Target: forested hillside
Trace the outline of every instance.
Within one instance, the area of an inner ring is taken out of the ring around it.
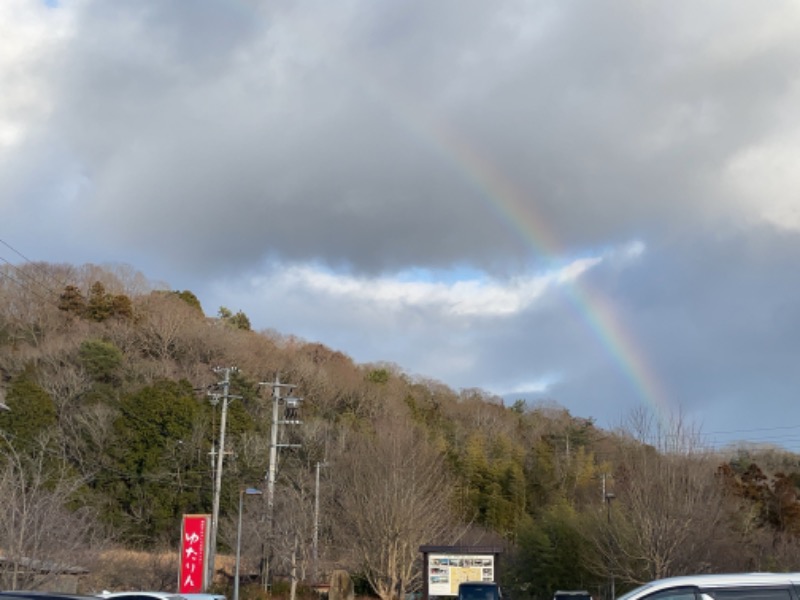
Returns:
[[[661,423],[644,411],[631,415],[627,426],[616,431],[599,430],[589,418],[572,415],[557,405],[507,405],[480,390],[460,390],[404,373],[400,365],[357,364],[337,350],[270,331],[254,332],[246,315],[214,306],[209,317],[191,291],[172,291],[155,286],[130,268],[31,264],[4,267],[0,281],[0,391],[9,410],[0,411],[0,551],[3,557],[0,588],[28,586],[18,568],[25,560],[87,568],[97,589],[125,585],[124,574],[107,568],[111,548],[176,554],[182,514],[212,512],[215,455],[219,450],[221,411],[221,367],[230,374],[220,509],[219,553],[230,554],[235,543],[239,490],[244,486],[263,488],[269,464],[274,379],[296,386],[291,395],[302,398],[295,425],[281,426],[272,531],[267,527],[265,496],[246,498],[242,555],[246,573],[259,572],[261,556],[269,555],[271,576],[306,584],[339,568],[346,569],[385,600],[421,589],[419,545],[487,544],[503,546],[501,581],[514,598],[549,598],[556,588],[584,588],[606,597],[613,577],[617,592],[654,578],[687,572],[800,569],[799,457],[781,452],[733,452],[726,456],[701,449],[689,423]],[[162,581],[141,581],[141,587],[174,584],[173,571]]]

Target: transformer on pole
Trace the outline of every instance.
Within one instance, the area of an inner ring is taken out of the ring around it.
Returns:
[[[267,514],[268,542],[271,546],[272,542],[275,483],[277,472],[277,456],[279,448],[290,447],[299,447],[299,444],[279,444],[279,429],[281,425],[299,425],[303,422],[299,418],[299,406],[303,399],[289,396],[282,396],[282,390],[290,391],[297,386],[293,384],[281,383],[280,377],[277,373],[273,382],[260,382],[259,385],[271,387],[273,404],[272,411],[269,464],[266,476],[267,482]],[[265,591],[269,591],[269,553],[265,552],[262,584]],[[283,406],[283,415],[279,414],[281,406]]]

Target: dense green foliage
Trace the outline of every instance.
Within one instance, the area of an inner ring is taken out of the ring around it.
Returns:
[[[13,437],[15,447],[21,450],[28,450],[34,447],[38,437],[56,424],[56,408],[50,396],[35,381],[33,368],[29,368],[12,378],[7,397],[7,405],[11,410],[3,415],[3,426]]]
[[[122,399],[119,405],[119,415],[113,423],[115,444],[109,448],[109,468],[102,473],[113,478],[115,474],[121,476],[113,484],[106,487],[103,474],[98,476],[99,489],[111,489],[109,515],[114,522],[123,524],[133,516],[139,517],[126,528],[127,538],[137,541],[156,540],[168,534],[170,542],[175,542],[175,515],[200,512],[203,506],[202,490],[207,487],[198,475],[202,472],[190,457],[188,461],[181,451],[184,439],[190,439],[200,408],[187,382],[160,381]]]

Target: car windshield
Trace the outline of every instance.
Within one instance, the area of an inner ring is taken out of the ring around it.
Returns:
[[[632,590],[623,595],[618,597],[617,600],[627,600],[640,594],[650,588],[654,586],[652,582],[643,585]]]
[[[459,596],[461,600],[497,600],[497,588],[493,585],[472,585],[468,586],[462,586],[459,591]]]

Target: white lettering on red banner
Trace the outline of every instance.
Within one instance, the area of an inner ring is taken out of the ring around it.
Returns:
[[[209,519],[209,515],[184,515],[182,527],[181,558],[179,593],[199,593],[204,591],[206,567],[206,532]]]

